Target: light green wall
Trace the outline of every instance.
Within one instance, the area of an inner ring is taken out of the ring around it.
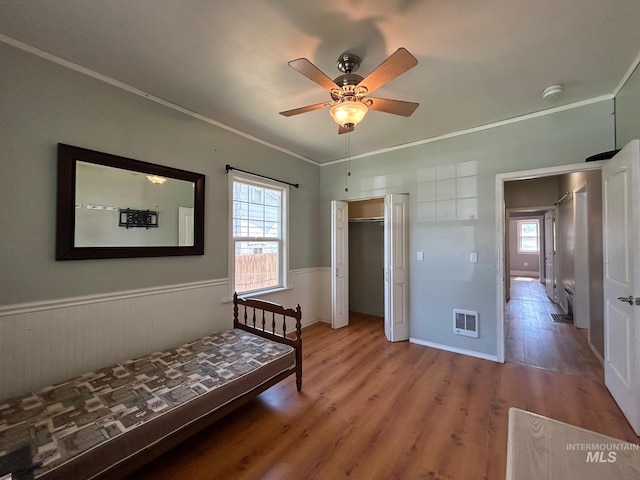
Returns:
[[[290,198],[290,269],[296,269],[320,266],[317,220],[319,191],[319,166],[305,162],[64,67],[0,43],[0,172],[0,305],[4,305],[197,281],[226,278],[228,233],[227,220],[227,176],[224,170],[226,164],[300,184],[300,189],[292,188]],[[205,174],[206,178],[205,256],[55,262],[56,147],[59,142]]]
[[[491,129],[351,161],[349,192],[344,192],[345,163],[320,168],[89,77],[0,43],[0,133],[0,306],[10,304],[222,278],[227,278],[227,180],[223,166],[227,164],[301,184],[300,190],[291,189],[290,235],[290,268],[330,267],[329,206],[332,199],[359,199],[406,192],[410,194],[411,304],[411,337],[493,355],[496,351],[496,275],[495,174],[582,162],[588,156],[614,148],[613,101],[606,101]],[[206,174],[206,239],[204,256],[55,262],[54,258],[56,183],[56,144],[60,142]],[[638,72],[618,95],[618,140],[640,136],[638,126]],[[480,338],[474,339],[452,335],[451,311],[454,307],[475,310],[480,312]],[[479,264],[469,264],[469,251],[479,252]],[[425,251],[425,262],[415,262],[415,251]],[[355,131],[351,144],[359,140]]]
[[[330,201],[375,197],[390,193],[410,193],[410,328],[412,338],[492,355],[496,355],[496,259],[497,255],[495,189],[496,174],[583,162],[587,156],[614,148],[613,101],[604,101],[593,104],[473,133],[359,159],[351,160],[349,191],[344,191],[346,164],[342,163],[321,167],[322,265],[330,267]],[[480,335],[478,339],[456,336],[452,331],[452,311],[455,307],[479,311]],[[478,264],[468,263],[471,251],[478,251]],[[416,251],[424,251],[424,261],[416,262]],[[358,141],[356,130],[351,144]],[[435,112],[432,121],[438,121]]]
[[[635,71],[627,81],[616,97],[616,148],[621,149],[632,140],[640,138],[640,68],[636,67]]]

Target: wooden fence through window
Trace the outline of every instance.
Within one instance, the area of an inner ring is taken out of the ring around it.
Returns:
[[[278,262],[276,253],[266,253],[264,254],[240,255],[235,257],[235,287],[236,291],[244,291],[253,290],[278,285]]]

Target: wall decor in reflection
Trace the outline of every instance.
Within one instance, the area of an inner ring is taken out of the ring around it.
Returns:
[[[119,227],[132,228],[158,228],[159,224],[158,223],[159,212],[155,211],[147,210],[119,209]]]

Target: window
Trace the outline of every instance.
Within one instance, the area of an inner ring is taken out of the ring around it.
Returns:
[[[247,293],[286,287],[287,243],[287,197],[288,189],[277,183],[233,172],[230,176],[230,187],[231,195],[230,204],[231,232],[230,255],[230,283],[232,292]]]
[[[539,239],[539,220],[535,219],[529,219],[525,220],[517,220],[518,249],[518,253],[539,253],[539,248],[540,244]]]

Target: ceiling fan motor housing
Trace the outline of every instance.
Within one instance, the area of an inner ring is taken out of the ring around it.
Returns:
[[[357,71],[360,65],[360,58],[355,55],[347,53],[343,53],[339,58],[337,62],[337,67],[340,71],[348,74]]]
[[[356,85],[362,81],[363,77],[357,74],[350,73],[344,74],[337,77],[334,80],[335,83],[340,86]]]
[[[366,91],[356,92],[356,86],[364,79],[360,75],[354,74],[345,74],[333,79],[338,88],[332,89],[331,96],[334,101],[337,101],[344,97],[351,96],[357,96],[361,97],[365,95]]]

